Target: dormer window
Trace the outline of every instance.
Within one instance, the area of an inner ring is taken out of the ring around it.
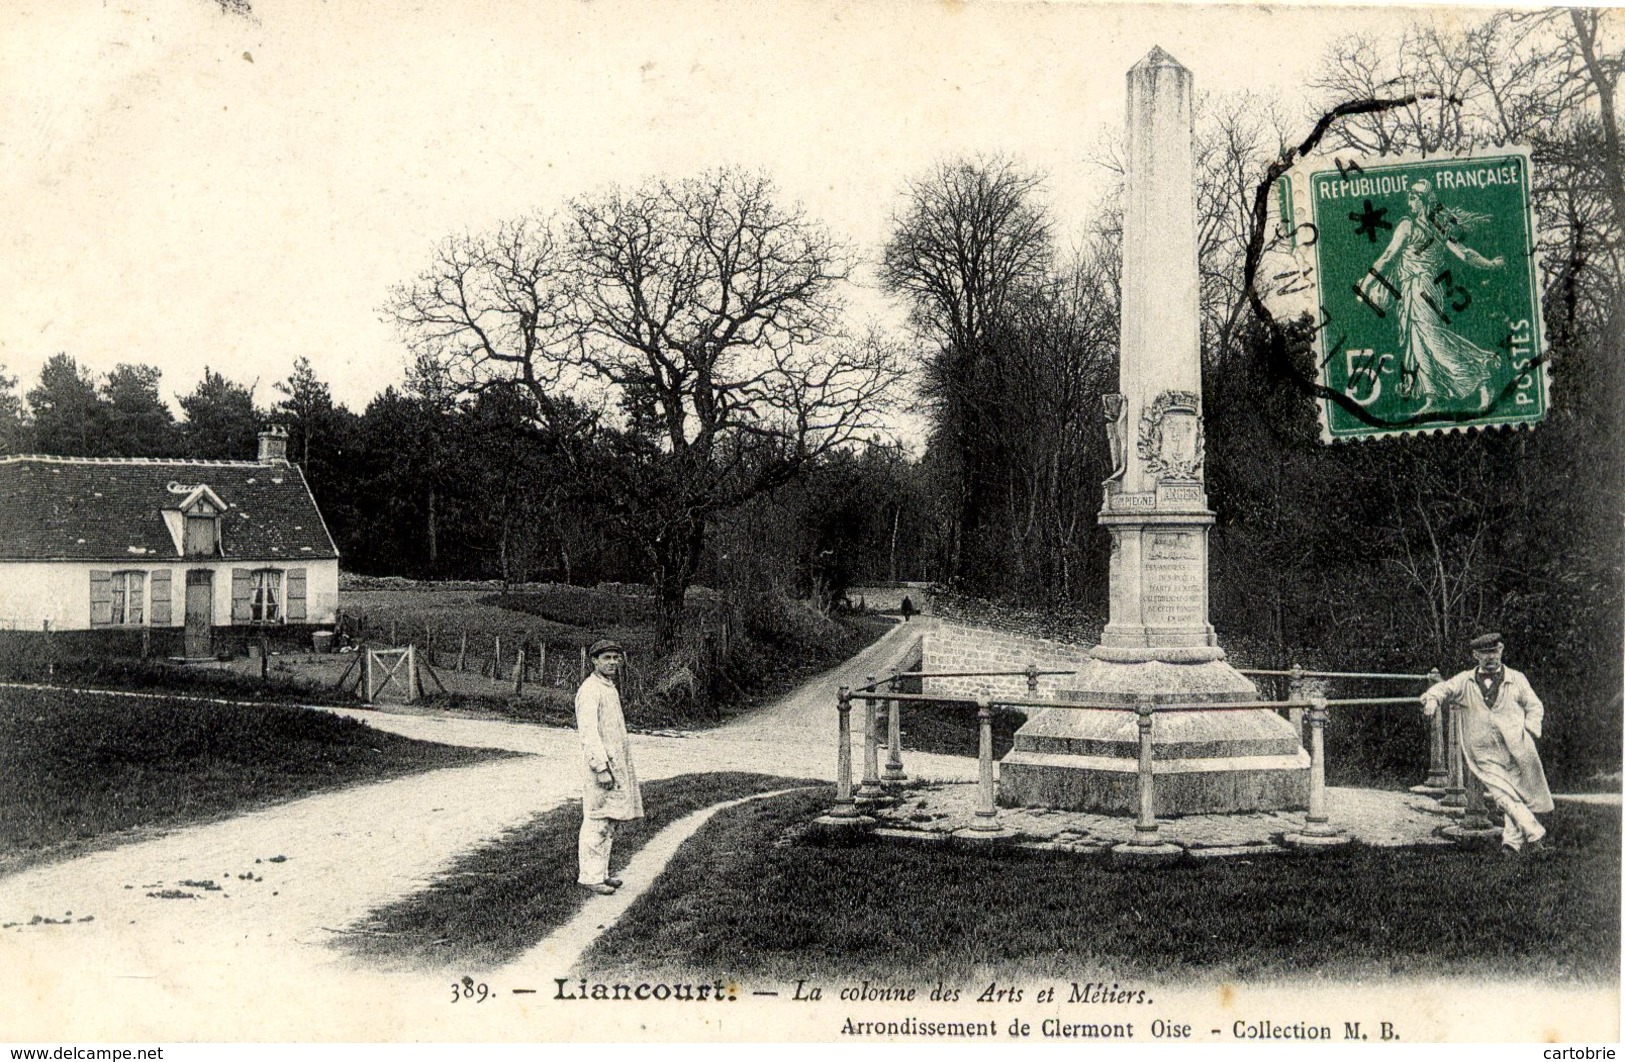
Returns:
[[[227,509],[219,497],[205,484],[191,489],[179,508],[182,524],[180,531],[183,555],[191,557],[214,557],[222,555],[221,519]]]
[[[185,540],[184,553],[188,556],[214,556],[218,554],[219,532],[219,521],[217,515],[202,513],[188,513],[185,517]]]

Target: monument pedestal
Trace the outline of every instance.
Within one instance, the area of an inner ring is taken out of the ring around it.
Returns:
[[[1079,687],[1062,691],[1061,699],[1125,704],[1125,710],[1044,709],[1016,732],[1012,751],[1000,762],[999,802],[1007,807],[1032,805],[1133,815],[1138,809],[1138,732],[1133,703],[1245,702],[1258,699],[1254,684],[1220,659],[1188,664],[1157,661],[1122,663],[1097,660],[1079,675]],[[1249,710],[1157,712],[1151,733],[1157,816],[1307,808],[1310,760],[1290,723],[1267,709]]]

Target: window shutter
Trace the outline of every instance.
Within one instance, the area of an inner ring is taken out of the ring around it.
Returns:
[[[90,573],[90,617],[92,626],[109,626],[112,621],[112,600],[111,571],[93,569]]]
[[[144,625],[144,606],[146,577],[144,572],[131,572],[126,574],[126,583],[127,605],[126,623],[130,625]]]
[[[150,612],[150,624],[154,626],[169,626],[172,621],[172,573],[168,570],[156,570],[151,573],[150,582],[151,605]]]
[[[253,573],[248,569],[232,569],[232,620],[233,624],[250,623],[252,619]]]
[[[290,622],[304,622],[306,618],[306,590],[307,574],[306,569],[298,568],[286,570],[285,619]]]

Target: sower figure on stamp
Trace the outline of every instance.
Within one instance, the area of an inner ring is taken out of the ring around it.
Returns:
[[[579,884],[600,896],[613,893],[622,881],[609,875],[610,855],[617,822],[644,817],[641,792],[630,755],[622,705],[614,680],[625,661],[621,645],[601,639],[588,650],[594,669],[579,688],[575,701],[576,719],[583,752],[583,818],[578,843]]]
[[[1535,739],[1541,735],[1544,708],[1523,674],[1502,664],[1503,642],[1499,632],[1475,636],[1470,645],[1478,665],[1432,687],[1423,695],[1423,712],[1429,716],[1443,706],[1454,703],[1459,707],[1461,748],[1466,765],[1505,815],[1503,846],[1512,852],[1521,851],[1526,843],[1536,847],[1547,832],[1534,816],[1554,809]]]

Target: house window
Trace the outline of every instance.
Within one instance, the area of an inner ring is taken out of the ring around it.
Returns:
[[[110,587],[111,591],[111,625],[141,625],[143,621],[143,612],[145,573],[140,571],[112,572]]]
[[[281,622],[283,618],[283,574],[280,570],[264,569],[253,572],[253,578],[250,617],[252,622],[261,623],[274,623]]]

